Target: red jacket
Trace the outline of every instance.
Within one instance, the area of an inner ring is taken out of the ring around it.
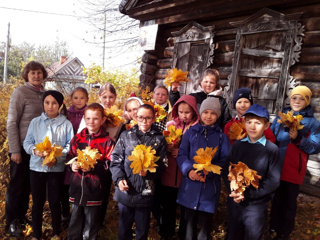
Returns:
[[[167,123],[167,128],[172,125],[174,125],[176,129],[183,129],[183,134],[192,126],[198,123],[200,119],[197,109],[197,105],[196,100],[193,96],[189,95],[183,95],[175,104],[172,109],[171,116],[173,120]],[[171,187],[179,187],[182,178],[182,174],[176,162],[176,158],[174,158],[169,152],[168,154],[168,165],[165,171],[162,176],[161,180],[163,185]],[[178,111],[178,106],[180,102],[184,102],[190,105],[195,112],[196,116],[195,117],[194,122],[184,122],[179,118]],[[179,148],[179,146],[174,146],[175,149]]]
[[[224,132],[229,138],[228,133],[229,132],[231,125],[235,122],[239,123],[243,120],[239,119],[235,119],[237,118],[235,117],[233,118],[226,124],[224,130]],[[264,134],[267,140],[272,141],[270,142],[275,143],[275,139],[276,140],[274,135],[272,131],[269,126],[269,128],[268,129],[264,131]],[[234,142],[234,140],[229,139],[230,143],[231,146]]]
[[[87,172],[83,172],[80,170],[77,172],[72,172],[70,181],[69,196],[69,200],[74,204],[81,206],[96,206],[101,205],[104,194],[106,188],[107,174],[110,174],[109,167],[110,157],[115,145],[114,141],[109,137],[105,129],[102,126],[97,134],[89,134],[87,128],[83,129],[80,133],[75,135],[70,144],[70,150],[67,157],[67,161],[77,156],[77,149],[84,150],[88,145],[92,148],[98,149],[102,155],[95,166],[91,171]]]

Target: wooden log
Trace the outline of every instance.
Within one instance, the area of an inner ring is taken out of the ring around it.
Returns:
[[[318,65],[295,65],[292,69],[292,74],[291,74],[295,79],[300,80],[316,81],[318,82],[320,78],[320,69]]]
[[[284,58],[284,53],[282,52],[277,52],[270,50],[266,50],[248,49],[242,49],[242,54],[253,56],[261,57],[278,58]]]
[[[299,63],[304,64],[308,64],[306,63],[313,64],[320,63],[320,47],[303,47],[301,51],[299,62]]]
[[[305,31],[311,31],[320,30],[320,17],[315,17],[313,18],[309,18],[301,20],[300,23],[305,26]]]
[[[306,47],[316,46],[320,46],[320,31],[307,31],[309,32],[305,32],[305,35],[303,39],[303,46]]]
[[[220,79],[228,79],[228,77],[231,73],[232,71],[232,67],[214,67],[219,71],[220,77]]]
[[[215,64],[224,65],[232,65],[234,53],[232,52],[227,52],[229,53],[225,53],[215,54],[214,57],[214,62]]]
[[[172,67],[172,63],[173,59],[171,58],[167,58],[165,59],[159,59],[157,62],[157,67],[161,69],[167,68],[171,68]]]
[[[144,63],[148,63],[152,65],[155,65],[158,59],[157,56],[146,53],[144,53],[142,57],[142,62]]]
[[[281,70],[280,68],[277,68],[273,69],[241,69],[239,72],[239,76],[250,77],[267,78],[279,78],[280,76]]]
[[[309,158],[309,160],[320,162],[320,153],[318,154],[310,155]]]
[[[164,56],[167,58],[172,58],[174,54],[174,47],[173,46],[165,48],[164,52]]]
[[[167,39],[168,46],[170,47],[174,46],[175,42],[175,37],[171,37]]]
[[[227,41],[223,41],[217,42],[215,44],[215,53],[225,53],[234,52],[235,42],[235,40],[225,40]]]
[[[312,176],[308,174],[305,175],[307,176],[305,176],[303,184],[307,184],[315,186],[320,188],[320,178],[318,177]]]
[[[160,69],[156,71],[155,76],[156,79],[165,79],[165,75],[167,74],[167,70],[171,69],[169,68],[167,69]]]
[[[300,186],[300,191],[304,192],[311,195],[318,197],[320,197],[320,188],[316,186],[312,185],[307,182],[304,182],[306,183],[302,183],[304,184]]]
[[[142,74],[143,72],[144,74],[153,76],[156,71],[157,71],[157,67],[153,65],[146,63],[142,63],[140,69]]]
[[[154,76],[146,75],[147,74],[142,74],[139,76],[140,82],[140,83],[144,83],[142,84],[146,83],[150,83],[154,81]]]
[[[156,79],[155,81],[155,85],[158,86],[164,86],[164,82],[163,84],[164,80],[165,79]]]

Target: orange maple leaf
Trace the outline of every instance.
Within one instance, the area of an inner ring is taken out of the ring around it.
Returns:
[[[163,136],[165,137],[167,144],[178,144],[180,142],[182,135],[182,129],[176,129],[174,125],[170,125],[167,130],[168,131],[163,131]]]
[[[290,128],[290,130],[299,130],[303,128],[303,125],[300,124],[301,120],[303,120],[303,116],[302,115],[298,115],[294,116],[294,112],[292,111],[288,111],[286,114],[279,111],[278,114],[280,118],[280,119],[277,120],[277,122],[284,125],[284,127]]]
[[[62,152],[63,148],[61,146],[57,145],[52,145],[50,141],[48,136],[47,135],[42,143],[38,143],[35,147],[35,151],[36,150],[43,153],[45,156],[45,158],[42,163],[42,166],[46,165],[49,163],[54,163],[57,161],[56,158],[62,156]]]
[[[237,140],[245,138],[247,135],[245,128],[245,121],[242,120],[241,122],[234,122],[230,127],[230,129],[228,133],[229,139],[233,140]]]
[[[84,150],[77,149],[77,154],[78,156],[72,159],[68,162],[67,161],[66,165],[71,164],[76,160],[81,168],[86,171],[88,171],[92,168],[94,168],[94,166],[100,158],[101,158],[102,154],[100,154],[98,150],[94,148],[92,150],[90,146],[87,146]]]
[[[178,70],[177,68],[173,68],[173,69],[168,70],[166,76],[165,74],[165,79],[164,83],[167,87],[172,86],[173,83],[189,82],[191,80],[187,78],[188,72],[188,71],[185,72],[180,69]]]

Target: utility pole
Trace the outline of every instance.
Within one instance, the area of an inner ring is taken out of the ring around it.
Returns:
[[[105,52],[106,36],[106,11],[104,14],[104,25],[103,40],[103,63],[102,65],[104,70],[105,60]]]
[[[7,40],[5,54],[4,69],[4,73],[3,84],[5,84],[7,80],[7,71],[8,67],[7,69],[8,61],[9,48],[10,34],[10,23],[8,23],[8,31]]]

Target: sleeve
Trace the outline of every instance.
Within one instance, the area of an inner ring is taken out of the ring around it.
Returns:
[[[34,122],[35,124],[34,118],[30,123],[28,129],[25,139],[23,143],[23,146],[27,154],[32,155],[34,155],[33,150],[33,149],[35,146],[35,140],[33,132],[34,132]]]
[[[190,143],[189,138],[191,137],[192,131],[188,130],[187,130],[182,139],[179,150],[177,158],[177,163],[181,171],[184,176],[188,176],[189,171],[193,169],[193,160],[191,160],[189,159],[190,147]]]
[[[21,149],[20,148],[21,144],[20,143],[20,131],[19,124],[23,113],[24,107],[24,102],[22,94],[18,89],[15,89],[12,94],[9,104],[7,122],[7,131],[9,147],[9,152],[12,153],[20,153]]]
[[[309,133],[311,134],[308,136],[303,136],[301,141],[299,145],[298,146],[300,149],[310,155],[311,154],[318,154],[320,151],[320,123],[314,118],[311,119],[313,120],[311,124],[310,123],[310,128],[311,126]]]
[[[56,158],[59,164],[60,163],[65,162],[70,149],[70,143],[74,135],[73,127],[70,121],[68,120],[66,120],[66,135],[65,144],[62,151],[62,156]]]
[[[85,127],[86,129],[86,123],[85,125],[84,116],[81,120],[80,125],[79,123],[79,127],[77,133],[80,133]]]
[[[106,163],[111,161],[111,155],[115,147],[115,143],[110,137],[108,141],[107,139],[107,142],[105,146],[105,159],[103,159],[107,162]]]
[[[180,92],[178,91],[174,92],[171,90],[170,89],[169,96],[169,100],[172,107],[176,102],[177,102],[180,97]]]
[[[124,166],[125,158],[125,146],[124,142],[123,137],[125,137],[125,133],[126,132],[122,133],[119,139],[115,145],[114,149],[111,154],[111,159],[110,170],[112,174],[112,178],[114,182],[114,183],[117,187],[119,181],[127,178],[126,175]]]
[[[270,127],[264,131],[264,134],[267,140],[272,141],[270,142],[275,143],[276,139],[271,129],[270,128]]]
[[[221,176],[223,180],[229,194],[231,193],[230,186],[230,181],[228,179],[229,169],[230,161],[231,163],[234,155],[234,149],[236,148],[237,144],[236,142],[235,144],[233,144],[229,152],[225,162],[224,163],[221,172]]]
[[[269,161],[268,172],[266,177],[260,181],[258,189],[256,189],[251,186],[244,191],[244,195],[245,199],[253,199],[265,196],[271,193],[277,189],[280,183],[280,179],[282,170],[282,166],[283,162],[280,160],[280,156],[279,151],[277,147],[274,147],[270,153],[269,156]]]
[[[224,126],[228,123],[231,118],[231,117],[228,106],[227,101],[226,103],[225,99],[222,98],[221,102],[220,100],[221,104],[222,116],[219,116],[223,118],[222,121],[223,126]]]

